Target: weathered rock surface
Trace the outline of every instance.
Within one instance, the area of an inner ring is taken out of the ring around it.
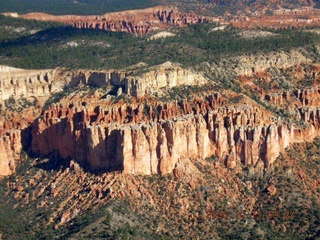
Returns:
[[[210,18],[201,16],[191,13],[182,13],[177,10],[164,7],[157,7],[141,10],[134,10],[121,12],[109,13],[99,16],[81,16],[71,15],[57,16],[41,13],[32,13],[19,16],[25,19],[30,19],[61,22],[66,23],[78,28],[93,29],[98,29],[112,31],[133,33],[134,34],[140,36],[144,35],[156,30],[169,28],[171,26],[176,26],[180,27],[198,23],[209,22]]]
[[[22,149],[21,138],[21,132],[18,130],[11,130],[5,136],[1,137],[0,138],[0,169],[0,176],[3,175],[9,175],[15,172],[15,170],[16,166],[15,161],[20,155],[21,149]]]
[[[117,169],[129,174],[140,174],[171,173],[179,159],[190,158],[206,158],[215,155],[223,162],[232,167],[241,163],[254,166],[261,162],[267,167],[271,165],[282,151],[291,143],[312,139],[319,135],[320,108],[310,108],[299,111],[295,113],[309,125],[303,128],[284,122],[274,117],[258,107],[243,104],[227,107],[219,106],[219,95],[215,94],[203,99],[165,103],[157,103],[150,104],[144,101],[131,104],[111,105],[102,105],[101,102],[95,105],[88,104],[84,107],[73,104],[72,108],[57,104],[45,112],[43,118],[37,120],[33,127],[33,133],[32,150],[39,154],[48,154],[57,150],[63,158],[71,158],[80,162],[88,161],[92,168],[105,168],[111,170]]]
[[[32,151],[42,156],[56,151],[64,158],[71,158],[80,163],[89,163],[94,169],[121,170],[126,173],[141,174],[170,173],[175,169],[177,176],[182,177],[179,163],[187,159],[201,159],[216,155],[228,168],[236,168],[239,164],[269,167],[275,160],[281,151],[292,143],[311,140],[319,134],[319,108],[320,92],[318,82],[319,66],[304,54],[302,50],[298,49],[290,52],[272,52],[268,54],[241,56],[222,62],[202,65],[205,76],[190,69],[183,69],[180,65],[167,62],[158,66],[123,70],[77,70],[67,71],[62,69],[36,70],[26,70],[4,67],[0,67],[0,100],[7,117],[0,119],[0,135],[1,175],[7,175],[13,172],[27,135],[30,139],[30,130],[26,130],[32,122]],[[251,89],[253,93],[271,109],[281,109],[288,119],[281,119],[277,114],[269,112],[250,99],[229,90],[221,89],[221,75],[226,79],[235,79],[243,89]],[[70,88],[74,89],[83,86],[97,87],[99,91],[87,88],[81,88],[67,96],[41,113],[41,108],[50,96]],[[13,113],[8,104],[12,99],[17,102],[22,98],[38,100],[37,106],[31,106],[29,110]],[[185,90],[179,88],[188,85],[192,96],[185,96],[186,100],[163,102],[151,96],[166,100],[168,91],[172,94],[179,94]],[[293,80],[289,83],[281,73],[291,74]],[[293,87],[288,90],[281,88],[281,84]],[[200,92],[199,96],[194,92],[197,87]],[[210,91],[206,86],[211,84]],[[310,87],[302,87],[307,83]]]
[[[18,104],[19,99],[25,99],[25,101],[37,100],[38,109],[31,112],[25,112],[20,115],[16,113],[12,118],[7,117],[0,119],[0,142],[1,146],[0,151],[1,158],[0,159],[0,175],[6,175],[11,174],[15,167],[15,163],[19,158],[22,147],[21,131],[27,128],[30,123],[40,116],[41,108],[47,99],[54,94],[58,93],[68,88],[73,88],[83,86],[101,87],[112,86],[119,89],[117,92],[120,97],[123,92],[131,95],[140,97],[146,94],[152,93],[161,88],[168,89],[176,86],[187,85],[197,85],[206,83],[207,81],[202,75],[168,62],[159,66],[150,68],[147,73],[140,76],[130,76],[134,71],[126,71],[104,70],[99,71],[83,70],[66,71],[62,69],[42,70],[27,70],[14,68],[3,66],[0,67],[0,103],[3,110],[9,112],[13,111],[12,107]],[[95,145],[100,140],[93,138],[91,144]],[[84,101],[80,101],[80,107],[83,107]],[[71,136],[64,141],[68,142],[71,138]],[[93,152],[92,159],[96,159]],[[52,136],[56,134],[53,130]],[[89,130],[95,132],[95,129]],[[9,104],[12,100],[11,107]],[[117,118],[120,116],[113,116]]]
[[[320,19],[319,14],[320,10],[311,6],[305,7],[300,6],[292,9],[279,7],[278,4],[278,9],[274,10],[274,6],[269,8],[265,6],[265,0],[262,6],[258,7],[257,11],[253,12],[250,17],[245,16],[241,15],[235,16],[229,23],[236,27],[247,29],[254,29],[258,27],[272,28],[276,29],[281,28],[304,28],[307,26],[320,26]],[[274,13],[271,15],[266,13],[267,9]]]
[[[313,60],[307,57],[298,50],[292,50],[289,52],[279,51],[275,52],[271,52],[267,54],[260,54],[259,57],[252,55],[244,56],[240,56],[234,60],[238,62],[238,66],[234,69],[237,75],[242,75],[251,76],[255,73],[264,72],[266,69],[273,68],[285,69],[298,64],[305,63],[311,63]]]
[[[48,97],[52,91],[51,86],[55,74],[55,70],[28,70],[20,69],[4,66],[0,66],[0,104],[11,97],[15,98],[15,99],[23,97],[27,98],[30,97],[37,97],[35,98],[44,97]]]
[[[80,163],[89,163],[93,169],[121,170],[125,173],[139,174],[171,173],[182,159],[201,159],[216,155],[227,167],[234,168],[240,164],[269,167],[283,150],[292,143],[310,140],[319,135],[319,100],[320,93],[318,85],[300,90],[263,92],[265,100],[277,106],[287,106],[288,114],[300,124],[285,121],[260,107],[248,98],[236,104],[232,104],[218,92],[214,92],[187,100],[164,102],[152,100],[143,96],[159,94],[165,89],[187,85],[197,85],[206,84],[210,81],[200,74],[168,62],[158,66],[149,68],[141,74],[132,70],[123,71],[105,70],[97,71],[83,70],[65,71],[60,69],[35,71],[17,70],[3,67],[0,82],[3,89],[2,100],[3,104],[11,97],[17,99],[22,96],[47,99],[53,94],[68,88],[88,85],[96,87],[113,86],[116,90],[114,94],[121,98],[127,94],[133,96],[129,102],[113,102],[114,97],[103,94],[95,94],[87,98],[82,98],[74,94],[57,104],[52,105],[40,116],[40,109],[23,115],[28,119],[21,122],[18,115],[9,119],[3,119],[0,133],[1,175],[6,175],[13,172],[23,145],[22,131],[32,122],[32,141],[31,148],[34,153],[43,156],[57,151],[62,158],[71,158]],[[310,60],[299,56],[300,52],[288,54],[280,53],[273,58],[263,56],[258,60],[250,56],[237,59],[238,63],[234,75],[252,76],[264,79],[270,75],[266,70],[272,67],[285,69],[303,62],[308,64]],[[209,66],[215,71],[222,71],[225,66]],[[316,79],[318,71],[316,65],[310,73]],[[255,65],[256,69],[251,68]]]
[[[129,76],[124,80],[125,88],[125,92],[133,96],[142,96],[145,94],[156,94],[162,88],[167,88],[169,89],[177,86],[186,85],[194,85],[198,86],[203,84],[208,83],[208,79],[206,79],[203,75],[188,69],[183,69],[178,65],[170,62],[166,62],[158,66],[149,68],[147,72],[138,76]]]
[[[135,10],[111,13],[107,13],[103,15],[80,16],[78,15],[64,15],[58,16],[41,13],[30,13],[22,15],[15,13],[4,13],[11,16],[44,21],[52,21],[66,23],[78,28],[95,29],[132,33],[139,36],[147,34],[154,31],[165,30],[173,26],[181,27],[192,24],[215,21],[224,24],[232,25],[238,28],[246,29],[269,28],[279,29],[280,28],[304,28],[307,26],[320,26],[319,8],[314,8],[312,1],[304,1],[304,4],[286,3],[278,0],[266,2],[267,1],[259,2],[257,1],[248,7],[243,1],[211,0],[217,4],[232,4],[236,9],[238,5],[238,10],[236,14],[232,14],[228,11],[221,16],[208,17],[192,13],[183,13],[173,6],[181,7],[181,4],[172,2],[170,7],[161,6],[139,10]],[[212,16],[212,8],[200,3],[197,11],[203,14]]]

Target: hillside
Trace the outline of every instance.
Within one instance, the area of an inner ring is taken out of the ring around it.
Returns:
[[[240,12],[250,14],[258,10],[267,9],[287,8],[292,9],[302,7],[314,7],[319,8],[320,5],[319,0],[271,0],[267,1],[257,0],[195,0],[191,1],[181,0],[140,0],[132,2],[125,1],[105,0],[94,0],[88,1],[84,0],[74,1],[69,0],[65,1],[59,0],[54,2],[55,4],[48,0],[35,0],[31,2],[20,2],[16,0],[8,0],[8,1],[1,3],[1,12],[18,12],[19,14],[23,14],[33,12],[43,12],[56,15],[69,14],[91,15],[102,14],[108,12],[112,12],[144,8],[162,5],[167,6],[175,6],[186,12],[193,11],[199,14],[201,13],[205,15],[222,15],[229,12],[233,14]]]
[[[319,162],[319,138],[312,143],[302,143],[293,145],[277,159],[275,165],[266,171],[249,166],[234,170],[227,169],[214,158],[209,158],[203,161],[193,160],[183,164],[183,171],[176,171],[174,175],[133,176],[119,173],[99,174],[89,172],[73,162],[57,161],[52,159],[34,160],[30,159],[17,169],[18,173],[2,181],[0,186],[3,193],[0,200],[0,229],[3,239],[77,239],[82,238],[89,239],[178,239],[187,237],[209,239],[213,238],[220,239],[238,238],[243,239],[272,239],[281,237],[281,239],[314,239],[319,237]]]
[[[68,12],[69,2],[60,14],[79,14],[75,15],[53,15],[22,10],[17,14],[0,15],[0,239],[294,239],[316,239],[320,237],[319,165],[320,161],[320,38],[318,1],[187,1],[161,2],[162,6],[153,7],[153,2],[117,5],[110,1],[118,12],[95,12],[95,8],[88,8],[88,12]],[[151,8],[135,9],[135,4]],[[71,4],[92,5],[82,1]],[[218,8],[224,13],[217,17]]]

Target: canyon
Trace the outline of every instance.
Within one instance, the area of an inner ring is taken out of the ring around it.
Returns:
[[[35,122],[33,135],[32,151],[45,155],[58,150],[62,158],[74,159],[79,162],[87,161],[93,169],[102,168],[119,170],[131,174],[162,174],[171,173],[179,161],[184,158],[203,159],[215,155],[231,169],[240,164],[264,167],[269,167],[283,150],[292,143],[314,138],[319,135],[319,108],[302,109],[296,113],[296,118],[303,119],[309,127],[298,127],[267,116],[261,109],[246,104],[226,107],[217,107],[219,102],[223,102],[216,93],[206,97],[207,101],[199,100],[174,102],[166,104],[155,104],[149,105],[144,102],[128,105],[123,103],[119,106],[103,106],[102,104],[91,106],[87,103],[85,110],[80,105],[72,104],[72,109],[62,105],[55,106],[44,112],[44,117]],[[319,92],[317,88],[315,96],[319,99]]]
[[[42,70],[26,70],[3,67],[0,79],[2,105],[9,117],[2,117],[1,126],[1,176],[13,173],[22,148],[26,149],[37,156],[48,156],[56,152],[62,159],[71,159],[83,165],[88,164],[91,169],[104,169],[104,171],[122,171],[123,173],[148,175],[172,173],[186,159],[203,159],[215,156],[227,167],[232,168],[250,165],[258,169],[269,168],[284,149],[294,143],[312,140],[319,135],[320,108],[318,104],[320,90],[317,84],[319,69],[302,51],[278,52],[257,56],[242,56],[232,60],[225,69],[226,65],[204,65],[202,74],[190,69],[184,69],[178,64],[168,62],[155,67],[146,67],[142,70],[66,70],[62,69]],[[307,88],[292,90],[264,90],[258,83],[271,81],[273,68],[283,71],[300,68],[304,64],[310,67],[302,74],[296,73],[300,81],[304,81],[305,77],[312,78],[313,85]],[[248,95],[221,88],[221,83],[213,76],[229,73],[238,78],[243,89],[251,88],[259,92],[258,103]],[[22,115],[12,113],[9,102],[13,99],[17,103],[22,99],[34,99],[38,99],[37,105],[23,111]],[[178,95],[188,87],[189,94],[170,100],[169,94]],[[274,107],[283,109],[287,114],[282,116],[272,111]],[[51,105],[45,104],[51,97],[61,94]],[[259,101],[263,101],[269,108],[263,107]],[[235,71],[229,72],[230,67]]]
[[[263,1],[214,0],[210,1],[176,1],[171,5],[90,16],[71,15],[57,16],[41,13],[18,14],[13,12],[3,14],[12,18],[1,16],[0,44],[0,239],[257,239],[315,239],[319,236],[320,182],[320,96],[319,29],[306,27],[319,25],[318,1]],[[60,22],[74,27],[63,27],[59,24],[28,21],[20,18]],[[92,4],[79,0],[70,4],[85,6]],[[78,29],[94,29],[97,31],[86,31]],[[24,32],[14,32],[22,27]]]
[[[206,82],[206,79],[194,71],[181,68],[178,64],[173,64],[168,62],[156,67],[149,68],[146,74],[133,76],[131,71],[118,71],[114,70],[106,71],[79,70],[71,71],[66,71],[62,69],[40,70],[27,70],[19,69],[3,66],[0,68],[1,108],[6,113],[0,118],[1,161],[1,171],[0,175],[8,175],[14,172],[16,164],[15,163],[20,157],[20,153],[23,147],[22,133],[23,129],[27,129],[29,125],[39,117],[46,101],[54,94],[58,94],[68,89],[80,88],[82,86],[86,86],[99,88],[108,86],[117,89],[118,92],[130,95],[133,97],[139,97],[154,92],[159,88],[170,88],[184,84],[202,84]],[[82,101],[79,107],[84,107],[87,103]],[[29,103],[29,108],[25,106]],[[15,111],[21,111],[20,114]]]

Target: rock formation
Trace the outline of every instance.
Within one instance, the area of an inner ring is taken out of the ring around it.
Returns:
[[[253,13],[251,17],[238,16],[234,17],[229,23],[236,27],[246,29],[254,29],[258,27],[279,29],[280,28],[304,28],[307,26],[319,26],[320,22],[319,13],[320,10],[312,7],[300,7],[292,9],[284,8],[280,8],[275,11],[272,7],[268,9],[267,7],[263,6],[264,9],[267,9],[274,14],[265,15],[265,12],[261,12],[261,7],[257,9],[256,13]]]
[[[1,159],[0,163],[1,175],[9,175],[15,172],[15,166],[16,168],[15,160],[20,156],[21,148],[22,150],[21,139],[21,132],[18,130],[12,130],[5,135],[6,136],[0,137],[0,159]]]
[[[54,77],[55,70],[26,70],[8,67],[6,66],[0,66],[0,103],[5,103],[3,102],[13,96],[15,99],[23,97],[34,97],[38,98],[43,97],[50,95],[50,85]]]
[[[170,62],[166,62],[158,66],[149,68],[146,73],[140,75],[132,76],[128,76],[124,81],[125,92],[133,96],[142,96],[145,94],[154,94],[162,88],[170,88],[183,85],[203,85],[209,81],[200,74],[195,72],[188,69],[183,69],[178,65]]]
[[[144,101],[132,104],[110,105],[105,106],[100,102],[96,102],[96,105],[84,107],[74,104],[71,108],[61,105],[56,105],[45,112],[43,118],[38,119],[33,126],[33,132],[32,151],[44,155],[58,151],[63,158],[70,158],[80,162],[88,161],[92,168],[105,168],[111,170],[121,170],[125,173],[140,174],[171,173],[179,159],[188,158],[206,158],[214,155],[231,167],[241,164],[257,166],[261,161],[267,167],[271,165],[282,151],[291,143],[313,138],[319,135],[320,108],[310,108],[298,112],[299,117],[309,124],[308,127],[301,128],[274,118],[258,107],[248,105],[224,106],[217,107],[220,101],[219,94],[207,96],[207,99],[200,100],[150,104]]]
[[[66,71],[62,69],[42,70],[25,70],[2,66],[0,69],[0,102],[3,111],[7,111],[7,116],[0,119],[0,142],[1,146],[0,151],[1,159],[0,175],[7,175],[13,172],[15,167],[15,162],[19,159],[22,146],[22,133],[34,120],[40,116],[41,108],[44,104],[53,94],[57,94],[65,89],[83,86],[99,87],[112,86],[117,89],[118,96],[122,96],[122,90],[124,93],[139,97],[154,92],[159,88],[168,89],[173,87],[187,84],[190,85],[197,85],[206,83],[207,81],[203,76],[190,70],[182,69],[179,65],[168,62],[159,66],[150,68],[146,74],[131,76],[132,71],[126,71],[104,70],[100,71],[82,70]],[[22,104],[29,103],[33,109],[36,103],[38,108],[20,114],[15,114],[11,118],[12,111],[17,111],[20,99],[24,99]],[[85,101],[81,101],[80,107],[84,107]],[[92,144],[96,143],[97,139],[92,139]],[[38,100],[32,103],[32,99]],[[52,136],[56,133],[52,132]]]
[[[156,30],[169,28],[171,26],[179,26],[177,27],[186,26],[192,24],[207,22],[211,21],[209,18],[190,13],[182,13],[174,9],[163,7],[157,7],[141,10],[134,10],[121,12],[109,13],[99,16],[81,16],[71,15],[57,16],[40,13],[32,13],[19,16],[25,19],[27,19],[62,22],[78,28],[91,29],[98,29],[112,31],[133,33],[134,34],[140,36],[144,35]]]
[[[1,175],[8,175],[15,170],[15,162],[19,160],[21,149],[28,148],[40,157],[57,152],[62,158],[71,159],[81,164],[88,163],[94,169],[118,170],[132,174],[163,174],[172,172],[184,159],[204,159],[214,155],[224,164],[230,168],[245,165],[269,167],[283,150],[292,143],[310,140],[319,135],[319,111],[320,90],[318,84],[319,65],[314,64],[300,51],[263,53],[259,57],[251,56],[241,56],[222,63],[203,64],[204,75],[169,62],[154,67],[122,70],[77,70],[67,71],[63,69],[35,70],[26,70],[1,67],[0,82],[0,93],[2,108],[6,116],[0,119],[0,155]],[[244,95],[222,88],[223,82],[214,76],[225,76],[225,79],[239,79],[239,87],[246,90],[250,97],[250,89],[271,111],[267,110],[256,102]],[[293,87],[289,90],[280,88],[281,80],[280,72],[292,72],[295,81],[285,83]],[[16,105],[21,104],[22,99],[32,105],[19,113],[19,108],[12,109],[11,101],[15,101]],[[61,97],[43,111],[45,101],[57,93]],[[184,95],[185,100],[179,94],[184,92],[183,86],[188,86],[190,95]],[[301,81],[309,81],[310,87],[299,87]],[[283,118],[272,110],[281,110]],[[179,95],[180,100],[173,100],[172,95]],[[62,91],[68,91],[61,100]],[[38,99],[37,103],[29,99]],[[272,81],[274,85],[267,85]]]
[[[228,167],[233,168],[242,164],[247,165],[269,167],[283,150],[292,143],[309,140],[319,135],[319,103],[320,92],[318,86],[296,90],[275,91],[263,92],[265,101],[279,107],[287,107],[288,114],[297,122],[284,120],[267,111],[248,98],[234,104],[229,101],[238,95],[209,90],[205,87],[210,81],[198,73],[168,62],[161,65],[145,69],[141,74],[138,70],[117,71],[111,70],[96,71],[86,70],[65,71],[60,69],[35,71],[27,71],[2,67],[0,82],[2,89],[2,101],[5,107],[11,96],[16,100],[23,96],[48,99],[52,95],[66,88],[75,88],[81,86],[93,86],[99,88],[109,86],[115,89],[112,97],[108,92],[101,91],[84,98],[74,93],[57,103],[52,105],[41,114],[41,108],[25,113],[26,120],[21,122],[18,115],[12,115],[11,119],[3,118],[0,130],[1,175],[6,175],[13,172],[23,146],[25,129],[32,123],[31,137],[32,141],[30,148],[36,155],[43,156],[56,152],[63,158],[73,159],[80,163],[89,163],[93,169],[119,170],[132,174],[171,173],[182,159],[201,159],[216,156]],[[308,64],[309,60],[302,57],[300,62],[294,57],[300,54],[294,53],[286,60],[286,56],[273,59],[267,56],[255,61],[249,57],[238,59],[236,74],[251,77],[260,77],[264,79],[269,73],[263,73],[268,67],[287,68],[299,64],[303,61]],[[204,94],[187,99],[164,102],[147,97],[154,95],[165,95],[166,90],[185,85],[203,86]],[[220,66],[210,66],[213,71],[222,71]],[[315,77],[317,72],[314,66],[310,74]],[[125,95],[129,100],[121,100]],[[256,69],[252,69],[256,61]],[[119,98],[118,103],[114,98]]]

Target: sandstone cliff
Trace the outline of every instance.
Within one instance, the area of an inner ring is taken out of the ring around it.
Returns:
[[[103,105],[97,102],[93,105],[87,104],[85,108],[74,104],[71,109],[62,105],[56,105],[45,112],[43,118],[36,121],[33,127],[32,151],[45,155],[57,150],[63,158],[70,158],[82,162],[87,160],[92,168],[105,168],[111,170],[121,170],[125,173],[138,174],[170,173],[175,167],[179,160],[184,158],[201,159],[215,155],[228,166],[232,168],[240,164],[257,166],[262,164],[266,167],[270,166],[284,149],[291,143],[312,139],[320,134],[319,127],[320,113],[319,108],[310,108],[298,111],[297,115],[308,124],[303,128],[283,121],[274,117],[258,107],[245,104],[225,107],[219,105],[219,94],[207,96],[207,100],[199,100],[164,103],[154,103],[150,105],[145,101],[132,104],[122,104],[117,106]]]
[[[312,27],[320,25],[319,9],[314,8],[314,3],[308,1],[303,4],[287,3],[277,0],[266,3],[265,1],[261,2],[256,2],[248,6],[242,2],[238,2],[223,0],[211,0],[216,4],[228,4],[237,5],[238,9],[237,13],[232,14],[228,11],[221,15],[221,10],[216,12],[213,17],[212,6],[205,5],[198,2],[197,12],[205,15],[199,15],[193,12],[183,13],[177,9],[180,8],[189,11],[183,4],[171,2],[171,7],[161,6],[139,10],[133,10],[120,12],[108,13],[101,15],[82,16],[78,15],[63,15],[57,16],[44,13],[30,13],[22,15],[15,13],[4,13],[10,16],[18,17],[43,21],[50,21],[63,23],[71,25],[77,28],[92,29],[98,29],[110,31],[125,32],[132,33],[138,36],[144,35],[154,31],[165,30],[173,26],[180,27],[198,23],[209,22],[219,22],[224,25],[227,24],[243,29],[271,28],[275,29],[286,28],[304,28],[307,26]],[[174,5],[179,8],[173,7]],[[303,5],[309,5],[308,7]]]
[[[142,96],[145,94],[154,94],[159,93],[159,89],[164,88],[170,89],[170,88],[183,85],[202,85],[208,83],[208,79],[206,79],[203,75],[189,69],[181,68],[178,64],[174,64],[170,62],[166,62],[158,66],[149,68],[145,72],[140,75],[133,76],[129,76],[124,80],[125,88],[125,92],[133,96]]]
[[[130,68],[123,70],[76,70],[68,71],[64,69],[34,70],[26,70],[2,67],[0,77],[2,111],[7,116],[2,118],[0,126],[1,154],[1,175],[10,174],[14,169],[22,148],[29,148],[30,143],[26,143],[26,135],[32,142],[30,148],[36,155],[43,156],[56,152],[63,158],[70,158],[82,163],[89,163],[93,169],[121,170],[126,173],[141,174],[169,173],[178,166],[183,159],[202,159],[216,155],[220,161],[230,168],[246,165],[269,167],[283,150],[292,143],[310,140],[319,135],[319,105],[320,93],[318,81],[319,66],[312,63],[313,59],[306,57],[302,49],[289,52],[273,52],[266,54],[242,56],[222,62],[201,64],[201,74],[190,69],[184,69],[180,65],[168,62],[158,66],[150,67]],[[68,94],[60,94],[57,102],[42,112],[42,107],[47,99],[62,91],[68,91]],[[18,106],[25,97],[30,103],[29,110],[20,110],[11,106],[13,100]],[[247,96],[226,89],[236,83]],[[27,128],[32,124],[32,130]]]
[[[250,99],[227,90],[220,92],[210,90],[215,84],[206,87],[210,80],[191,70],[181,68],[178,64],[166,63],[161,65],[141,70],[128,70],[124,71],[106,70],[97,71],[85,70],[66,71],[58,69],[54,70],[28,71],[19,70],[11,74],[12,69],[2,68],[1,85],[7,94],[1,95],[5,102],[11,97],[17,99],[23,95],[39,99],[43,96],[47,99],[52,95],[66,88],[74,88],[87,85],[97,87],[98,90],[93,93],[84,91],[72,92],[58,103],[50,106],[40,117],[41,107],[31,113],[26,113],[27,119],[19,123],[19,114],[9,119],[4,119],[0,130],[2,175],[10,174],[14,170],[16,161],[23,146],[23,132],[33,121],[31,150],[40,157],[57,151],[61,157],[73,159],[81,163],[89,163],[93,169],[121,170],[125,173],[144,174],[171,173],[183,159],[201,159],[216,156],[228,167],[233,168],[242,164],[260,167],[269,167],[283,150],[292,143],[310,140],[319,135],[319,103],[320,91],[317,85],[299,90],[291,90],[262,92],[263,100],[273,105],[285,108],[292,120],[284,119],[266,110]],[[299,53],[290,54],[278,53],[274,58],[262,56],[258,59],[248,56],[233,60],[238,67],[233,74],[250,78],[271,78],[272,74],[269,69],[289,69],[302,63],[309,64],[309,60]],[[172,88],[176,88],[184,85],[200,87],[201,94],[189,96],[189,100],[163,102],[146,96],[164,94]],[[107,89],[123,89],[127,96],[118,90],[119,102]],[[317,66],[302,74],[310,74],[316,79],[317,73]],[[212,71],[222,71],[226,66],[211,66]],[[39,88],[43,91],[33,91]],[[234,102],[239,97],[243,98]]]
[[[245,17],[242,15],[234,17],[229,23],[234,26],[239,28],[248,29],[254,29],[258,27],[279,29],[280,28],[304,28],[307,26],[319,26],[320,24],[319,9],[311,7],[303,7],[299,6],[298,8],[290,9],[280,7],[279,9],[275,10],[271,7],[268,10],[274,13],[271,15],[266,15],[265,13],[267,8],[265,6],[261,7],[261,6],[249,17]]]
[[[37,97],[35,98],[44,97],[48,97],[51,91],[50,86],[54,78],[55,70],[26,70],[8,67],[6,66],[0,66],[0,103],[5,103],[3,102],[11,97],[17,98],[26,97]]]
[[[0,123],[0,138],[1,144],[0,153],[1,157],[0,162],[1,166],[0,171],[0,175],[8,175],[15,169],[15,161],[19,160],[22,143],[21,131],[24,131],[34,120],[40,116],[41,108],[44,104],[52,95],[65,90],[85,86],[100,88],[110,86],[106,89],[122,89],[124,93],[131,95],[140,97],[146,94],[155,92],[161,88],[166,89],[183,85],[200,85],[208,82],[203,76],[190,70],[181,68],[178,64],[167,63],[156,67],[148,68],[145,73],[140,76],[130,76],[135,72],[131,70],[124,71],[108,70],[95,71],[89,70],[83,70],[65,71],[64,69],[40,70],[27,70],[19,69],[3,66],[0,69],[0,103],[3,111],[7,114]],[[30,104],[29,108],[34,110],[27,112],[21,112],[21,115],[13,112],[23,110],[24,104]],[[80,101],[81,108],[85,101]],[[54,131],[51,134],[53,137],[56,133]],[[120,96],[122,92],[118,90]],[[92,139],[93,142],[97,140]],[[37,106],[32,105],[37,104]]]
[[[73,15],[57,16],[40,13],[32,13],[19,16],[25,19],[27,19],[62,22],[78,28],[93,29],[98,29],[112,31],[133,33],[134,34],[140,36],[144,35],[156,30],[169,28],[171,26],[186,26],[192,24],[212,21],[207,17],[201,16],[191,13],[182,13],[177,10],[159,6],[161,7],[150,8],[142,10],[134,10],[121,12],[109,13],[99,16],[79,16]]]
[[[19,158],[22,147],[21,140],[21,132],[18,130],[10,130],[5,136],[1,137],[0,138],[0,160],[1,158],[0,165],[0,176],[3,175],[9,175],[15,172],[16,165],[15,161],[18,157]]]
[[[182,85],[200,85],[208,82],[202,75],[191,70],[182,68],[177,64],[169,62],[163,64],[143,70],[145,73],[138,75],[132,70],[123,71],[115,70],[102,70],[98,71],[88,70],[82,70],[66,71],[62,69],[36,70],[28,70],[13,68],[5,66],[0,66],[0,103],[5,107],[4,101],[12,97],[16,100],[23,97],[28,98],[33,97],[39,99],[48,99],[54,93],[61,91],[65,88],[72,88],[82,86],[103,87],[109,84],[116,87],[122,87],[125,93],[135,96],[141,96],[147,93],[153,93],[161,88],[170,88]]]

